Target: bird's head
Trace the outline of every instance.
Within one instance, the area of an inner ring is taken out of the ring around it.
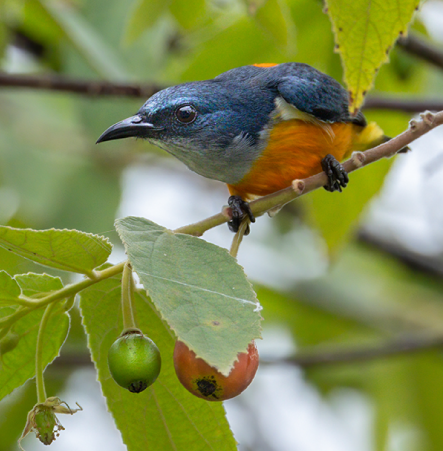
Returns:
[[[239,107],[238,102],[232,98],[230,90],[220,83],[210,81],[187,83],[171,87],[158,92],[146,101],[137,114],[111,126],[98,138],[97,143],[105,141],[130,137],[138,137],[153,141],[158,145],[163,141],[162,147],[175,146],[181,143],[185,148],[198,146],[200,140],[202,145],[215,144],[220,141],[224,141],[229,137],[234,137],[242,124],[238,123]]]
[[[273,107],[273,102],[255,98],[250,91],[245,91],[244,86],[228,83],[216,79],[205,81],[186,83],[168,88],[154,94],[140,109],[137,114],[111,126],[98,138],[97,143],[105,141],[130,137],[143,138],[171,153],[193,170],[207,177],[221,179],[220,172],[223,166],[235,165],[244,153],[244,159],[253,160],[253,153],[240,151],[255,145]],[[233,177],[238,177],[242,174],[235,174],[241,169],[235,169]],[[259,97],[265,91],[259,91]],[[232,150],[241,150],[236,153]]]

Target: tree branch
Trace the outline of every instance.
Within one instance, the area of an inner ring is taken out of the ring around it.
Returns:
[[[363,152],[354,152],[351,158],[343,164],[345,170],[349,173],[378,160],[384,157],[389,158],[413,141],[437,126],[443,124],[443,111],[435,114],[428,112],[422,113],[419,120],[411,120],[408,129],[393,139],[376,147]],[[269,211],[283,207],[284,205],[302,195],[324,186],[327,184],[327,175],[323,172],[302,180],[294,180],[291,187],[282,190],[260,198],[249,203],[254,217],[258,217]],[[206,231],[214,227],[222,224],[231,219],[231,212],[229,207],[225,207],[222,212],[218,214],[196,223],[176,229],[175,233],[183,233],[200,236]]]
[[[404,264],[415,270],[417,270],[429,275],[435,276],[439,278],[443,277],[443,261],[441,256],[434,256],[424,255],[407,249],[400,245],[381,238],[362,228],[358,233],[357,238],[362,242],[368,244],[372,247],[376,247],[381,251],[387,253],[401,261]]]
[[[348,363],[369,361],[394,356],[429,350],[436,348],[443,348],[443,336],[439,335],[409,335],[395,339],[385,343],[364,347],[332,346],[327,350],[321,346],[317,346],[313,349],[307,350],[307,349],[292,357],[284,359],[260,359],[260,364],[287,364],[296,365],[304,368],[308,368],[316,366]],[[91,365],[90,355],[87,353],[63,353],[54,363],[55,367]]]
[[[400,47],[407,52],[415,56],[432,64],[440,69],[443,69],[443,52],[440,47],[432,44],[428,41],[424,39],[413,33],[410,33],[406,36],[400,37],[397,42]]]
[[[415,97],[405,98],[404,96],[400,97],[390,96],[370,96],[365,99],[363,110],[389,110],[402,111],[408,113],[416,113],[428,110],[433,111],[443,111],[443,97],[441,100],[437,99],[420,99]]]
[[[19,88],[30,88],[40,90],[46,90],[78,94],[95,97],[102,96],[114,96],[140,98],[144,100],[148,98],[160,90],[166,87],[154,83],[150,84],[126,83],[114,83],[106,81],[69,79],[59,75],[32,75],[10,74],[0,72],[0,87]],[[415,113],[427,110],[435,111],[439,111],[443,110],[443,100],[410,98],[400,97],[402,98],[392,97],[370,96],[366,100],[364,106],[364,110],[373,109],[382,109],[397,110],[411,113]]]
[[[4,73],[0,72],[0,87],[30,88],[57,91],[87,95],[88,96],[126,96],[146,99],[165,87],[156,84],[116,83],[105,81],[70,79],[57,75],[21,75]]]
[[[424,350],[443,347],[443,336],[426,336],[422,335],[412,336],[409,335],[380,345],[354,348],[337,348],[327,351],[305,351],[293,357],[281,360],[266,361],[262,359],[262,363],[283,363],[296,365],[305,368],[321,365],[348,363],[378,359],[396,355],[422,351]]]

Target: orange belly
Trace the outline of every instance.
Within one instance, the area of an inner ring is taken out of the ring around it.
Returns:
[[[336,123],[328,125],[333,133],[328,133],[325,128],[320,125],[305,122],[298,119],[294,119],[277,124],[270,133],[268,145],[253,165],[249,173],[236,185],[227,185],[231,195],[239,195],[244,199],[250,199],[252,195],[263,196],[290,186],[292,181],[296,179],[302,179],[321,172],[321,160],[329,153],[340,161],[352,151],[353,139],[357,132],[356,127],[348,123]]]

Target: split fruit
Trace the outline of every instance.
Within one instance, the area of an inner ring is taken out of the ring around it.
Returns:
[[[228,376],[224,376],[216,369],[200,358],[181,341],[176,341],[173,358],[175,369],[178,378],[183,386],[194,395],[209,401],[223,401],[234,397],[238,395],[246,389],[252,381],[256,373],[259,362],[259,355],[254,341],[250,343],[245,353],[239,353],[238,358]]]

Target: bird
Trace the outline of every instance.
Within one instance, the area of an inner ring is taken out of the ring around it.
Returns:
[[[152,95],[136,114],[111,126],[98,139],[96,143],[130,137],[143,138],[178,158],[193,171],[205,177],[226,183],[231,197],[227,200],[233,216],[228,223],[230,229],[236,232],[245,216],[253,223],[255,219],[249,206],[251,200],[286,188],[296,179],[303,179],[324,170],[328,179],[325,189],[329,191],[341,191],[349,182],[348,176],[340,162],[354,151],[372,148],[389,139],[375,122],[367,122],[362,112],[351,115],[349,109],[349,95],[345,88],[333,78],[305,63],[290,62],[278,64],[256,64],[237,67],[208,80],[189,82],[166,88]]]

